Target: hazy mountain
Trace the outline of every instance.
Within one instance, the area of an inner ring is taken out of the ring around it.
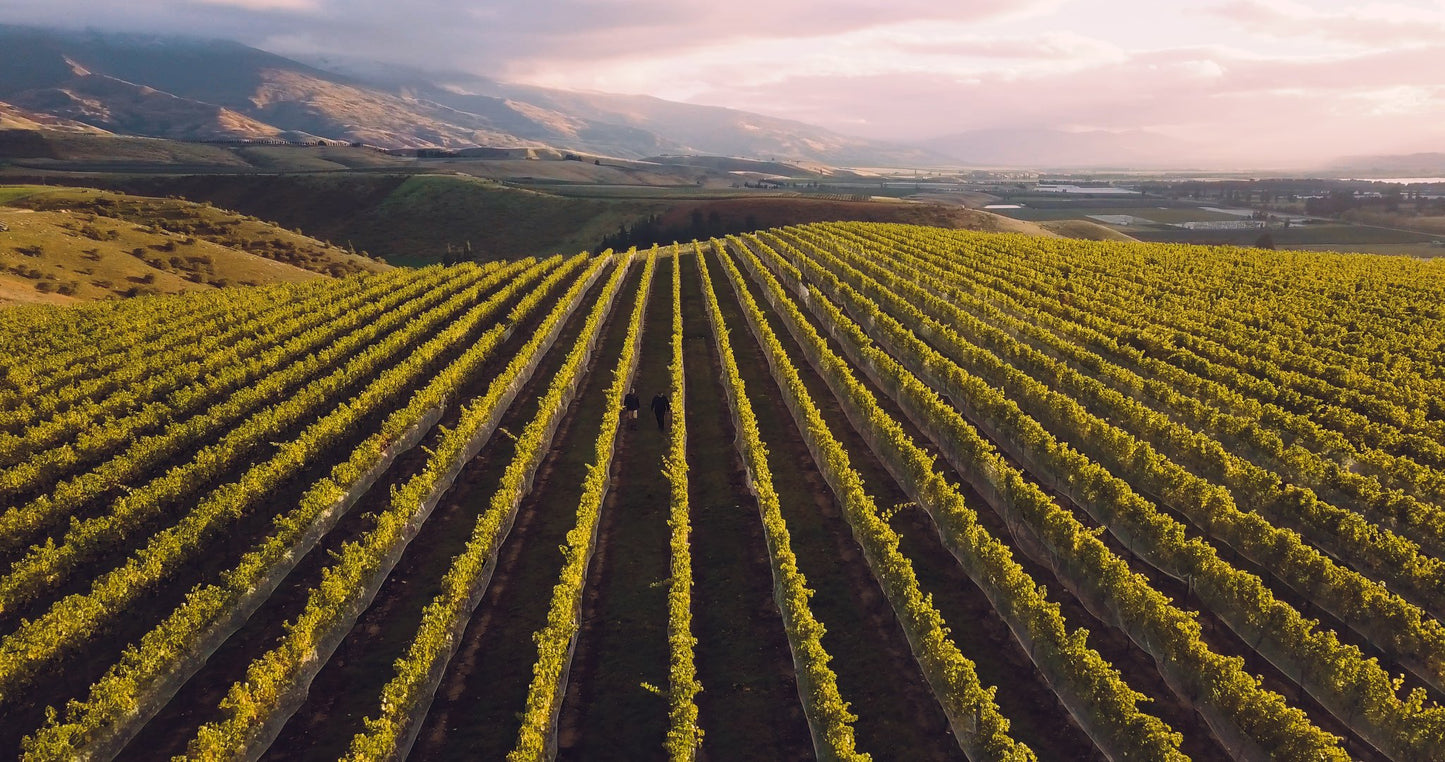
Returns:
[[[1368,177],[1372,176],[1391,177],[1445,177],[1445,153],[1435,152],[1394,155],[1352,156],[1341,158],[1325,168],[1326,173]]]
[[[1097,131],[1075,132],[1045,129],[994,129],[970,131],[941,137],[925,142],[927,147],[970,165],[978,166],[1056,168],[1083,167],[1180,167],[1179,156],[1199,156],[1197,147],[1163,135],[1141,130],[1119,132]]]
[[[552,147],[633,158],[685,152],[818,161],[833,164],[932,164],[941,158],[926,151],[840,135],[814,126],[734,110],[670,102],[650,97],[568,92],[505,84],[470,75],[440,75],[377,64],[348,64],[342,74],[325,65],[310,65],[233,42],[87,32],[79,33],[0,25],[0,100],[14,112],[41,115],[122,134],[197,140],[323,138],[391,147]]]
[[[948,157],[926,149],[843,135],[814,125],[727,108],[680,103],[649,96],[570,91],[509,83],[460,72],[427,72],[418,69],[331,57],[312,60],[319,67],[342,72],[394,92],[501,119],[523,117],[528,124],[510,124],[517,134],[558,145],[560,141],[572,141],[568,146],[637,158],[666,153],[697,153],[765,159],[804,159],[836,165],[869,165],[909,166],[947,163]]]
[[[52,114],[120,133],[183,139],[294,139],[312,136],[395,147],[476,145],[483,143],[514,146],[526,143],[493,127],[486,119],[433,104],[411,101],[366,86],[353,80],[236,43],[93,33],[63,33],[0,26],[0,99],[29,110]]]
[[[529,103],[587,120],[663,136],[675,146],[661,146],[650,154],[688,152],[767,159],[806,159],[836,165],[858,165],[881,164],[895,166],[925,165],[946,162],[948,158],[922,149],[847,136],[801,122],[765,116],[735,109],[679,103],[648,96],[569,91],[477,80],[477,84],[490,85],[492,96]],[[434,93],[428,96],[463,108],[469,101],[462,83],[453,83],[451,93]]]

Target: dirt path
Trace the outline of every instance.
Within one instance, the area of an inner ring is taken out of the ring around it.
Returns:
[[[921,759],[963,759],[943,712],[924,679],[888,603],[871,574],[831,492],[814,463],[788,411],[760,348],[752,339],[734,293],[714,255],[708,263],[744,382],[755,410],[799,566],[815,593],[811,601],[814,614],[829,630],[822,643],[832,656],[841,694],[859,718],[855,724],[858,749],[892,758]]]
[[[812,757],[812,743],[800,703],[793,667],[779,611],[773,598],[772,578],[756,500],[747,490],[721,378],[721,370],[704,310],[695,255],[685,255],[682,264],[684,347],[688,407],[687,416],[693,571],[693,628],[697,674],[704,690],[697,697],[700,724],[705,733],[700,755],[707,760],[804,759]]]
[[[635,426],[623,423],[612,464],[612,485],[600,515],[597,545],[589,566],[582,607],[580,631],[559,721],[559,759],[648,759],[665,757],[662,746],[667,728],[667,698],[643,687],[644,683],[665,690],[668,683],[667,583],[670,573],[669,525],[670,486],[661,473],[669,439],[649,414],[643,413]],[[635,388],[644,405],[669,385],[672,259],[658,259],[645,320]]]
[[[578,497],[601,421],[601,404],[626,333],[627,313],[639,282],[642,268],[636,265],[628,275],[593,355],[587,376],[558,429],[553,446],[540,467],[532,491],[522,503],[514,527],[500,551],[495,574],[471,620],[411,752],[412,759],[502,759],[514,746],[537,652],[531,636],[544,625],[548,604],[562,561],[558,551],[575,522]],[[508,425],[509,430],[519,431],[528,418]]]

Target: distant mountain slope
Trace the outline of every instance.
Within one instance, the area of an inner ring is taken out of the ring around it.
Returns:
[[[304,140],[320,138],[389,147],[550,147],[631,158],[668,153],[700,153],[858,165],[919,165],[943,160],[925,150],[840,135],[818,127],[729,109],[670,102],[650,97],[568,92],[500,83],[469,75],[438,75],[379,65],[353,65],[351,74],[339,73],[231,42],[83,32],[62,32],[0,25],[0,100],[20,109],[123,134],[193,140]]]
[[[41,130],[101,135],[109,134],[105,130],[86,124],[48,114],[23,109],[8,103],[0,102],[0,131],[20,130],[31,131]]]
[[[212,207],[171,199],[156,199],[82,189],[70,190],[0,186],[0,211],[0,302],[64,301],[198,290],[224,286],[296,281],[385,269],[385,265],[262,221]]]
[[[805,159],[836,165],[858,166],[875,164],[893,166],[931,165],[948,161],[945,156],[926,150],[842,135],[813,125],[726,108],[679,103],[648,96],[568,91],[502,83],[483,78],[463,77],[448,81],[449,88],[427,90],[425,96],[464,109],[484,98],[504,98],[508,103],[532,103],[550,113],[570,115],[591,125],[607,125],[610,129],[580,136],[587,140],[628,146],[629,155],[646,156],[667,153],[699,153],[770,160]],[[651,151],[636,141],[641,133],[664,137]]]

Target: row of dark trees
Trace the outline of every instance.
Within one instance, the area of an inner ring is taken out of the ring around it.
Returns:
[[[705,213],[699,208],[694,208],[690,215],[689,223],[684,225],[663,225],[661,215],[654,214],[637,221],[632,225],[622,224],[616,232],[603,237],[595,250],[600,251],[610,248],[614,250],[625,250],[632,247],[643,248],[680,241],[699,240],[754,231],[762,228],[756,217],[750,213],[741,219],[724,219],[716,209]]]

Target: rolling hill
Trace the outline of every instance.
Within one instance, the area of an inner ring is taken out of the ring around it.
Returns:
[[[604,236],[651,221],[661,242],[685,241],[722,231],[741,232],[781,225],[830,220],[902,222],[952,228],[1053,235],[1039,226],[980,211],[935,204],[853,201],[771,194],[754,198],[622,198],[574,197],[543,193],[457,175],[405,175],[374,173],[332,173],[328,174],[145,176],[106,179],[107,187],[148,196],[176,196],[252,215],[338,245],[367,251],[397,265],[428,265],[470,251],[469,260],[484,261],[600,249]],[[710,229],[694,230],[693,219],[717,220]]]
[[[300,281],[384,269],[388,266],[263,221],[208,206],[179,200],[147,198],[93,190],[0,186],[0,303],[57,302],[192,291],[231,286]]]

